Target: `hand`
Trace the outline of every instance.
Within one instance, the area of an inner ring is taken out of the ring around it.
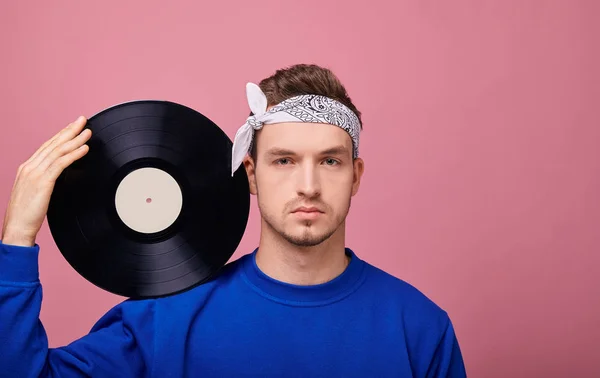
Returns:
[[[85,155],[89,149],[86,143],[91,136],[91,129],[83,130],[87,120],[81,116],[46,142],[25,162],[19,166],[4,219],[1,239],[4,244],[27,246],[34,246],[37,235],[46,216],[51,196],[56,181],[65,168]]]

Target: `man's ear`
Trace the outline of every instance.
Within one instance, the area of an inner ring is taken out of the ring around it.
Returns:
[[[358,191],[360,184],[361,179],[364,172],[364,160],[358,157],[353,161],[353,179],[352,190],[351,195],[354,196]]]
[[[249,185],[250,193],[254,195],[258,194],[257,193],[256,178],[255,171],[255,163],[252,157],[248,155],[243,159],[243,164],[247,174]]]

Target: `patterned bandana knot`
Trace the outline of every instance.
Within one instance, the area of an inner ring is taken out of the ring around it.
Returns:
[[[251,116],[247,118],[246,122],[255,130],[259,130],[263,127],[264,123],[256,119],[256,116]]]
[[[234,139],[232,151],[231,171],[232,177],[242,162],[244,157],[248,152],[252,142],[255,130],[259,130],[266,124],[293,122],[325,123],[339,126],[349,134],[353,143],[353,157],[357,158],[358,154],[360,122],[356,114],[343,104],[333,99],[318,95],[299,95],[283,101],[267,111],[267,98],[258,85],[249,82],[246,87],[247,100],[253,115],[247,118],[246,122],[237,131]]]

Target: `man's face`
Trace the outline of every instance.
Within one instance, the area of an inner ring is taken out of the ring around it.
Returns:
[[[247,157],[244,163],[249,177],[251,192],[257,195],[258,205],[263,219],[267,226],[292,244],[300,246],[314,246],[326,240],[340,228],[349,210],[351,198],[357,192],[363,169],[362,159],[352,160],[352,141],[347,132],[337,126],[326,124],[304,123],[282,123],[266,125],[256,133],[256,161]]]

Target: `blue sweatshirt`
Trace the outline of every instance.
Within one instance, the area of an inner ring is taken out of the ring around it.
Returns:
[[[42,297],[38,266],[39,246],[25,247],[8,245],[0,243],[0,377],[22,378],[35,377],[329,377],[466,377],[465,368],[455,333],[448,314],[411,285],[363,261],[350,248],[345,251],[351,258],[349,266],[340,276],[324,284],[309,286],[290,285],[270,278],[260,271],[255,262],[256,250],[227,265],[216,279],[179,294],[157,299],[125,300],[104,314],[86,335],[63,347],[49,349],[46,333],[39,319]]]

